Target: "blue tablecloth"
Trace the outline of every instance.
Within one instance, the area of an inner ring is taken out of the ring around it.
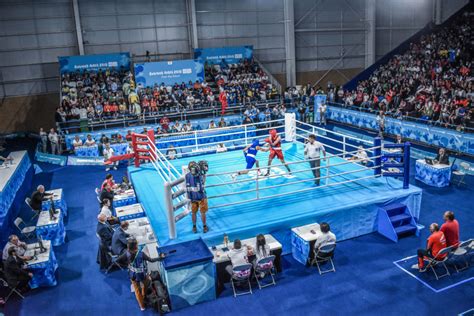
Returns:
[[[85,146],[79,147],[75,149],[75,155],[79,157],[95,157],[102,156],[102,153],[99,153],[98,145],[93,145],[95,146]],[[126,153],[128,145],[127,141],[122,143],[114,143],[110,145],[112,149],[113,148],[115,155],[122,155]]]
[[[292,230],[291,234],[292,254],[292,255],[294,259],[304,265],[306,265],[307,261],[309,257],[310,247],[310,243],[301,238],[301,237],[294,232]]]
[[[21,186],[29,169],[31,165],[30,160],[25,150],[24,154],[20,160],[15,160],[14,163],[17,164],[16,169],[12,176],[8,179],[6,184],[4,188],[0,193],[0,218],[5,218],[6,214],[10,208],[16,196],[17,192]],[[9,166],[9,168],[13,168],[16,166]]]
[[[31,265],[28,265],[28,269],[30,269],[33,274],[33,277],[29,283],[29,284],[32,289],[40,287],[55,286],[57,282],[55,275],[55,271],[57,270],[58,264],[52,247],[50,251],[50,256],[48,261]]]
[[[61,197],[61,199],[55,200],[54,201],[54,205],[56,209],[61,209],[61,215],[65,217],[68,215],[66,201],[64,197],[64,192]],[[43,201],[42,206],[42,210],[49,210],[51,206],[51,201],[49,200],[45,201]]]
[[[199,239],[167,246],[160,247],[157,251],[167,253],[173,250],[175,252],[167,256],[160,264],[161,275],[165,284],[167,287],[173,309],[176,310],[202,302],[216,299],[215,280],[215,266],[213,262],[213,255],[201,238]]]
[[[113,200],[113,206],[114,208],[129,205],[138,203],[137,202],[136,196],[130,196],[128,197],[123,199]],[[143,217],[142,215],[141,217]]]
[[[121,221],[125,221],[133,219],[145,217],[146,215],[144,211],[142,212],[136,213],[123,216],[120,216],[119,219]],[[115,213],[115,210],[114,211]]]
[[[98,157],[99,155],[98,146],[96,145],[92,146],[87,146],[77,147],[75,150],[75,155],[79,157]]]
[[[63,221],[63,215],[59,214],[54,215],[60,217],[58,223],[46,225],[38,226],[36,228],[36,233],[38,237],[42,237],[43,240],[51,240],[53,246],[58,246],[64,244],[65,240],[66,232]]]
[[[428,164],[423,160],[417,160],[415,166],[416,172],[415,176],[416,180],[422,181],[424,183],[431,186],[438,187],[444,187],[449,186],[451,178],[451,166],[447,166],[440,168],[437,166],[433,166]]]

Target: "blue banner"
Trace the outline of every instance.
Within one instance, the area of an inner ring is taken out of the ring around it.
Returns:
[[[111,54],[90,55],[78,56],[63,56],[57,57],[60,65],[60,73],[66,73],[70,72],[86,70],[91,71],[96,71],[100,69],[121,68],[130,69],[130,53],[115,53]]]
[[[237,63],[244,59],[252,59],[253,55],[253,46],[236,46],[232,47],[210,48],[198,48],[194,50],[194,58],[203,62],[203,63],[208,62],[206,63],[216,64],[221,63],[223,59],[227,63]]]
[[[67,161],[67,156],[48,154],[50,153],[44,153],[37,150],[35,154],[35,158],[36,160],[41,162],[45,162],[62,166],[65,166]]]
[[[177,60],[179,61],[155,62],[145,63],[139,64],[135,64],[135,77],[137,85],[143,87],[152,86],[156,84],[159,85],[163,83],[166,85],[173,85],[176,83],[185,83],[199,81],[204,81],[204,65],[200,62],[193,60]]]

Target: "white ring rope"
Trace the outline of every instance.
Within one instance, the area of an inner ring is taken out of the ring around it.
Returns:
[[[269,166],[272,168],[275,167],[305,163],[312,161],[323,159],[325,159],[320,157],[318,158],[307,159],[303,160],[290,162],[283,164],[277,164]],[[357,151],[351,151],[353,152],[349,152],[337,154],[327,154],[327,159],[333,158],[334,157],[338,157],[344,154],[357,153]],[[235,171],[229,171],[231,172],[227,172],[208,174],[207,177],[226,175],[235,173]],[[353,161],[357,161],[355,160],[351,161],[346,161],[332,165],[331,166],[331,167],[336,166],[353,163]],[[381,146],[375,146],[367,149],[372,150],[377,148],[381,148]],[[262,166],[261,169],[263,169],[267,168],[267,166]],[[380,157],[381,156],[377,156],[376,158]],[[360,159],[363,160],[365,159]],[[322,168],[324,167],[319,167]]]
[[[311,130],[318,130],[322,131],[326,133],[331,133],[339,136],[345,138],[352,139],[358,142],[367,143],[365,144],[373,145],[373,143],[372,142],[361,139],[355,137],[350,135],[346,135],[341,133],[332,131],[319,127],[308,124],[300,121],[296,121],[296,123],[303,125],[305,125],[311,128]],[[307,132],[308,132],[308,130],[304,130]],[[322,135],[318,135],[318,137],[320,136]]]

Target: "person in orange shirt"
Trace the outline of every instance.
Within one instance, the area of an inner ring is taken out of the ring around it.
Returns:
[[[451,211],[447,211],[444,213],[444,217],[445,223],[441,225],[440,231],[444,233],[446,240],[447,246],[449,246],[458,247],[460,238],[459,229],[459,224],[457,220],[456,220],[453,212]]]
[[[111,114],[112,108],[110,104],[108,103],[106,103],[103,108],[103,111],[106,116],[110,116]]]
[[[430,230],[431,234],[427,240],[427,245],[426,249],[418,249],[417,253],[418,255],[418,265],[411,266],[414,268],[418,268],[420,272],[426,272],[425,263],[425,257],[432,258],[436,258],[437,260],[441,260],[445,258],[447,254],[439,255],[438,254],[441,250],[447,247],[446,240],[445,236],[443,232],[439,230],[439,225],[436,223],[432,223],[430,226]]]

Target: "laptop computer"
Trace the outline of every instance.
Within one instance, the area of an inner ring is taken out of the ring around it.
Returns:
[[[425,162],[430,165],[433,165],[434,163],[433,159],[429,158],[425,158]]]

